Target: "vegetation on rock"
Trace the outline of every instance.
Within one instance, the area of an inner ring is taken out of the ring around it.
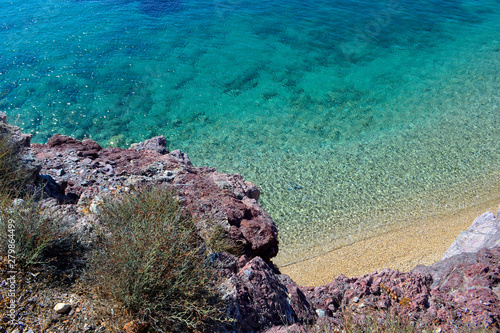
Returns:
[[[60,241],[62,236],[53,218],[48,216],[42,212],[40,203],[35,200],[35,194],[27,192],[25,186],[29,176],[23,167],[16,149],[9,140],[7,136],[3,135],[0,140],[0,255],[11,258],[17,267],[24,267],[43,262],[45,253],[51,246]]]
[[[230,238],[228,231],[224,229],[224,227],[219,224],[216,224],[212,231],[210,235],[209,241],[209,245],[213,252],[225,252],[237,256],[242,256],[245,252],[245,248],[244,244],[238,242]]]
[[[205,329],[225,320],[225,309],[215,289],[216,279],[212,269],[207,265],[203,243],[196,233],[196,227],[191,218],[183,212],[173,193],[162,187],[139,189],[135,194],[123,194],[118,197],[106,199],[100,208],[100,219],[104,229],[101,243],[95,253],[93,269],[102,296],[110,296],[117,300],[138,316],[148,320],[159,332],[167,326],[177,331],[200,329]]]
[[[9,136],[6,134],[0,134],[0,189],[3,194],[7,194],[10,196],[15,196],[19,194],[26,182],[29,176],[21,163],[17,149],[13,143],[9,140]]]

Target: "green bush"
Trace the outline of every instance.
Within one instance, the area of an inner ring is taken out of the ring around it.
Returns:
[[[101,222],[105,231],[102,243],[96,251],[93,263],[93,270],[100,290],[104,295],[113,297],[136,315],[147,319],[156,330],[185,330],[204,329],[224,320],[225,310],[215,289],[215,276],[207,264],[202,242],[196,232],[196,228],[191,218],[182,211],[172,192],[166,189],[160,187],[143,189],[134,194],[123,194],[118,197],[105,200],[99,209]]]

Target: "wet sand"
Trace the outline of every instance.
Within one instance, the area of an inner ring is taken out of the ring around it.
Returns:
[[[318,286],[332,281],[336,276],[343,274],[349,277],[358,276],[387,268],[396,269],[402,271],[409,271],[419,264],[429,265],[439,261],[459,233],[467,229],[477,217],[488,211],[492,212],[496,215],[499,208],[498,198],[468,208],[455,211],[451,214],[436,215],[423,219],[419,223],[400,229],[387,232],[323,254],[309,259],[284,266],[279,266],[282,273],[289,275],[296,282],[300,285],[311,286]]]

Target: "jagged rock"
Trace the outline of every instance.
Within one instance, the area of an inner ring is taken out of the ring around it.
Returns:
[[[276,325],[290,325],[297,321],[297,317],[291,305],[288,292],[275,273],[259,256],[250,261],[235,274],[229,281],[231,292],[227,297],[231,302],[233,306],[232,313],[237,320],[238,331],[243,332],[252,332],[261,331]]]
[[[54,134],[48,141],[46,145],[56,151],[63,151],[69,149],[73,149],[78,152],[77,155],[83,157],[96,157],[101,149],[103,148],[94,141],[89,139],[85,139],[81,141],[74,139],[74,138],[58,134]],[[79,161],[74,156],[72,161]]]
[[[166,147],[166,140],[164,136],[157,136],[139,143],[135,143],[130,146],[130,149],[140,150],[144,149],[148,150],[155,151],[163,155],[168,153],[168,151]]]
[[[95,196],[101,197],[146,184],[161,184],[172,187],[185,204],[186,208],[199,222],[200,235],[208,241],[215,226],[219,224],[229,231],[228,236],[243,246],[246,254],[250,257],[260,256],[267,261],[278,253],[278,232],[276,226],[270,217],[257,202],[260,192],[254,184],[244,181],[242,176],[237,174],[231,175],[218,173],[214,168],[200,167],[193,167],[188,157],[183,152],[176,150],[169,153],[160,149],[164,143],[161,137],[154,138],[147,142],[135,144],[136,149],[108,148],[103,149],[95,142],[87,139],[82,141],[56,133],[45,145],[38,144],[32,145],[37,157],[43,165],[41,172],[51,185],[51,178],[57,186],[52,186],[54,195],[63,203],[78,203],[82,205],[91,205]],[[95,213],[97,207],[93,204],[91,213]]]
[[[289,276],[284,274],[281,274],[277,277],[287,290],[290,304],[297,318],[300,323],[311,324],[316,320],[317,316],[314,311],[309,301],[300,288]]]
[[[493,213],[487,212],[475,219],[471,226],[465,231],[461,232],[457,238],[443,256],[443,260],[462,253],[476,253],[483,248],[492,248],[496,246],[500,246],[500,210],[499,210],[496,218]]]
[[[498,329],[500,322],[500,246],[492,249],[482,249],[475,255],[475,259],[464,263],[448,260],[450,265],[441,265],[440,280],[434,284],[431,276],[423,265],[412,272],[404,273],[387,269],[377,273],[373,273],[357,278],[347,278],[341,275],[329,284],[318,287],[301,288],[313,308],[321,310],[325,315],[323,319],[339,325],[338,317],[342,309],[349,309],[355,319],[361,322],[367,317],[383,320],[389,316],[412,322],[418,322],[422,325],[429,324],[438,324],[443,331],[450,331],[453,327],[468,324]]]
[[[18,154],[22,163],[23,170],[28,177],[28,183],[34,183],[37,179],[38,173],[41,167],[33,157],[30,147],[31,134],[26,134],[22,133],[19,127],[8,124],[6,114],[0,111],[0,139],[7,138],[15,152]]]
[[[460,264],[472,264],[477,262],[475,253],[463,253],[440,261],[434,264],[429,266],[419,265],[414,268],[412,272],[431,275],[433,280],[431,287],[436,287],[439,283],[441,279],[444,275],[455,267]]]
[[[7,118],[6,114],[0,111],[0,137],[8,137],[15,147],[22,148],[28,148],[30,145],[30,141],[33,135],[27,134],[22,133],[19,127],[8,124]]]
[[[218,173],[214,168],[194,167],[187,156],[179,150],[168,153],[161,137],[148,142],[137,144],[134,149],[102,148],[92,140],[80,140],[56,134],[46,145],[31,145],[36,157],[42,163],[41,176],[34,174],[52,196],[44,201],[43,207],[62,217],[60,223],[73,232],[90,237],[101,199],[145,184],[159,184],[173,188],[187,210],[195,217],[200,234],[209,244],[215,226],[220,225],[231,240],[243,247],[244,255],[238,256],[220,252],[212,254],[211,263],[226,280],[219,288],[229,304],[239,332],[303,332],[306,326],[315,322],[330,330],[343,326],[343,313],[347,308],[355,320],[398,318],[422,325],[437,324],[442,331],[449,331],[466,323],[500,330],[500,246],[495,247],[498,228],[498,217],[486,214],[476,220],[454,248],[465,252],[477,251],[477,254],[463,253],[448,258],[432,266],[418,266],[411,272],[403,273],[388,269],[356,278],[348,278],[341,275],[328,284],[316,287],[299,287],[288,276],[279,274],[269,260],[278,253],[277,229],[271,218],[258,203],[260,191],[254,184],[244,181],[242,176],[237,174],[230,175]],[[8,125],[5,114],[0,112],[0,134],[7,133],[23,153],[28,151],[30,136],[23,135],[18,128]],[[479,246],[493,246],[478,251]],[[473,245],[462,246],[473,239]]]

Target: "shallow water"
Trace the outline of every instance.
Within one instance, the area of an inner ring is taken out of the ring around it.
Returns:
[[[281,254],[277,261],[283,264],[317,254],[391,228],[417,223],[420,218],[500,196],[500,145],[500,1],[403,1],[277,0],[258,2],[241,0],[171,1],[58,0],[0,1],[0,107],[26,131],[34,134],[33,142],[43,142],[54,133],[91,138],[102,144],[123,146],[157,135],[166,136],[169,148],[185,150],[196,165],[211,165],[224,172],[238,172],[262,188],[261,202],[280,227]]]

